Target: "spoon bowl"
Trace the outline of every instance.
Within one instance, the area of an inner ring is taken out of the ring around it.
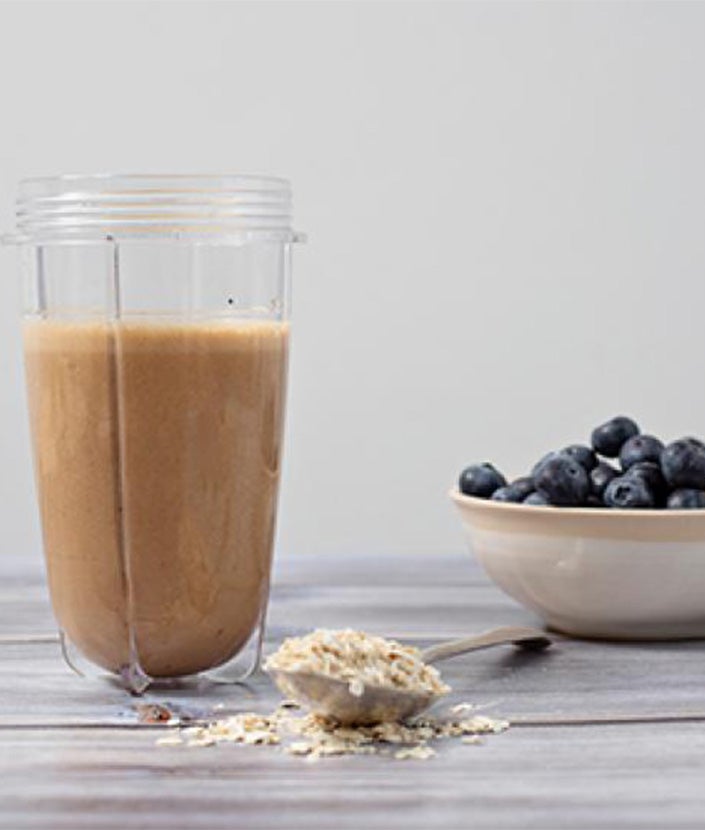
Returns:
[[[386,687],[366,685],[361,695],[357,696],[350,692],[350,682],[332,678],[316,673],[292,672],[269,668],[268,672],[277,686],[284,695],[316,713],[333,719],[343,725],[367,726],[384,722],[405,720],[421,713],[440,699],[443,695],[425,694]]]

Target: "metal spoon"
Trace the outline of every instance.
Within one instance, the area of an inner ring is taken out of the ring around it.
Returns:
[[[269,668],[268,672],[284,695],[309,708],[312,712],[332,718],[344,725],[370,725],[378,723],[400,721],[419,714],[433,704],[440,696],[365,684],[362,694],[358,697],[350,692],[349,681],[338,680],[318,673],[291,671]],[[543,650],[553,642],[540,630],[521,627],[502,627],[471,637],[439,644],[423,650],[420,656],[425,663],[429,664],[470,652],[500,645],[513,644],[525,649]]]

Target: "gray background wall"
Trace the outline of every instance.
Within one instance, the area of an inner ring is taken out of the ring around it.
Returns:
[[[24,176],[70,171],[257,172],[288,176],[294,182],[298,227],[310,234],[310,244],[296,252],[295,335],[280,538],[281,553],[361,551],[423,553],[460,548],[463,543],[445,493],[463,464],[491,457],[507,470],[521,471],[544,450],[586,436],[592,424],[620,411],[634,413],[649,429],[666,436],[704,432],[705,208],[705,5],[698,3],[123,3],[0,3],[0,227],[10,228],[15,183]],[[12,251],[1,252],[0,313],[0,551],[39,554],[39,536],[32,491],[16,312],[19,303]]]

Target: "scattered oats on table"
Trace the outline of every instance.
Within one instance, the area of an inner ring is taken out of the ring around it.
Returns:
[[[394,756],[398,760],[407,760],[411,759],[416,760],[426,760],[435,756],[436,752],[431,747],[424,745],[419,745],[414,747],[402,749],[397,751]]]
[[[268,715],[247,712],[215,720],[205,725],[183,728],[180,733],[169,735],[156,741],[163,746],[203,747],[226,743],[256,746],[276,746],[279,751],[311,761],[343,755],[389,755],[398,760],[429,760],[437,754],[429,742],[454,739],[470,744],[481,743],[479,736],[504,731],[510,724],[481,715],[462,718],[464,714],[470,713],[476,708],[470,703],[457,704],[450,709],[451,719],[420,717],[404,722],[385,722],[368,726],[344,726],[322,716],[299,711],[300,706],[295,700],[283,700],[274,712]],[[307,636],[285,640],[279,650],[268,658],[265,667],[287,671],[309,671],[347,682],[352,694],[362,695],[365,684],[442,696],[450,691],[435,668],[423,663],[420,650],[394,641],[351,630],[334,631],[317,630]]]
[[[160,737],[156,740],[156,744],[162,746],[180,746],[184,744],[182,737],[178,733],[173,733],[168,735]]]
[[[311,745],[306,742],[301,741],[297,742],[294,742],[288,745],[286,748],[287,753],[294,755],[308,755],[311,751]]]
[[[510,726],[506,721],[494,720],[485,716],[477,716],[467,719],[450,719],[420,718],[404,723],[391,722],[359,727],[343,726],[314,714],[300,712],[281,706],[268,716],[248,712],[213,721],[207,725],[186,727],[157,739],[157,745],[164,746],[206,747],[227,743],[254,746],[271,746],[292,756],[304,758],[313,762],[321,759],[346,755],[390,755],[388,747],[394,748],[390,756],[397,760],[429,760],[437,754],[430,742],[458,739],[465,744],[481,744],[483,740],[480,736],[502,732]]]

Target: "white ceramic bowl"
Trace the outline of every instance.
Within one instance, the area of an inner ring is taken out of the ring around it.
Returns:
[[[469,497],[452,490],[451,497],[458,508],[470,547],[489,576],[508,594],[529,609],[539,614],[551,628],[571,635],[594,638],[623,639],[669,639],[705,637],[705,510],[623,510],[545,507],[495,502]]]

